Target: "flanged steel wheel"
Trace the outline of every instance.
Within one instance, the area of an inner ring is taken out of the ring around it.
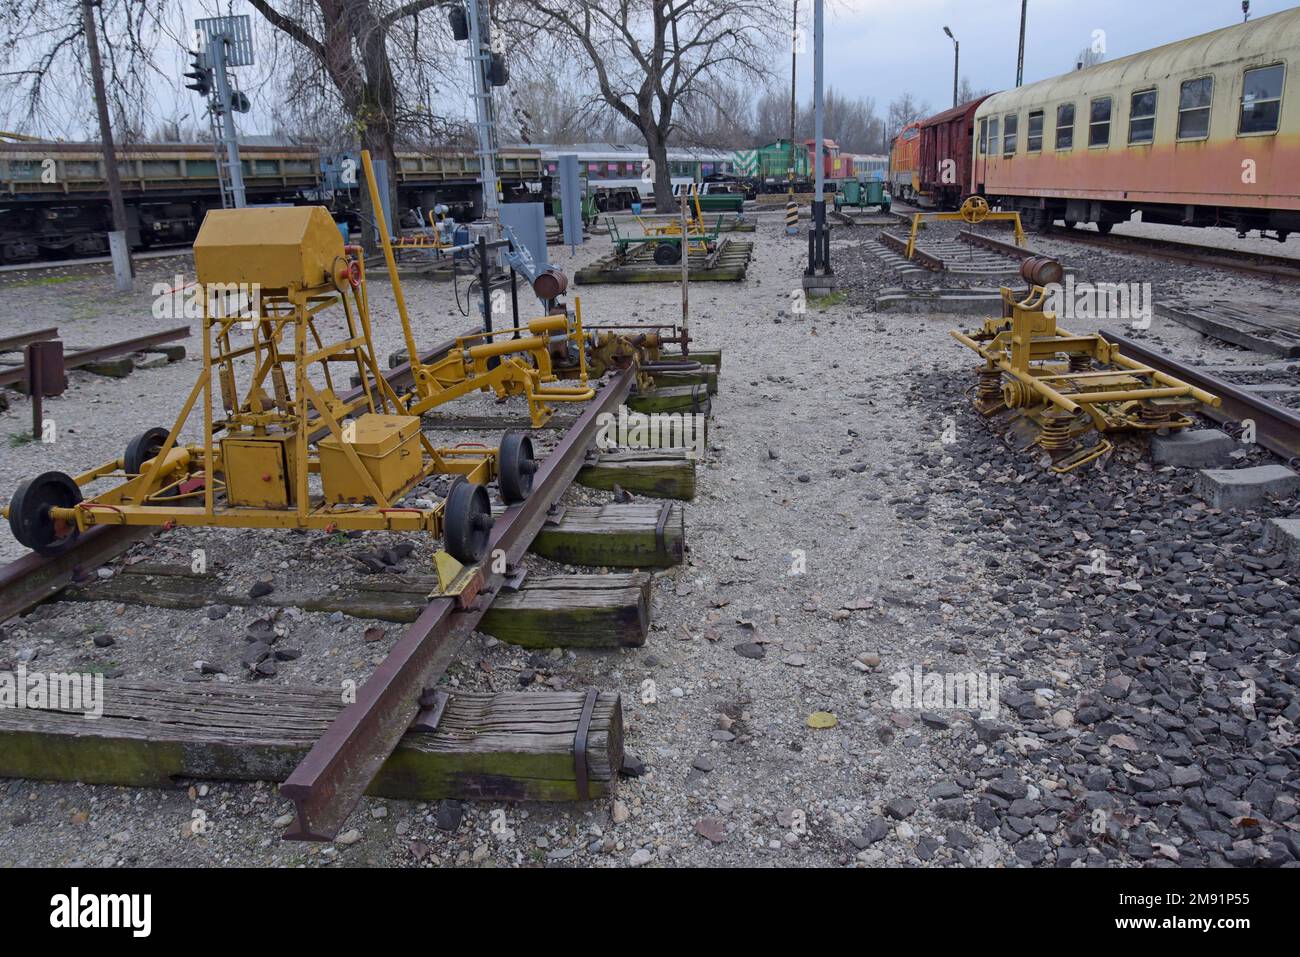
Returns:
[[[453,484],[445,502],[444,515],[444,544],[449,554],[462,563],[471,564],[480,561],[486,553],[489,534],[493,524],[489,499],[484,486],[470,483],[462,477]]]
[[[164,428],[156,427],[148,430],[130,441],[126,448],[123,459],[125,471],[130,474],[140,474],[146,462],[158,455],[170,432]]]
[[[508,505],[524,501],[531,493],[535,473],[538,469],[538,463],[534,456],[533,444],[530,436],[520,431],[508,431],[503,435],[499,450],[498,469],[498,483],[502,499]]]
[[[657,264],[662,265],[671,265],[679,263],[681,254],[680,248],[677,244],[669,243],[660,243],[656,245],[654,252],[654,259]]]
[[[79,535],[76,524],[56,521],[49,515],[52,508],[72,508],[83,500],[80,488],[70,476],[57,470],[42,474],[20,486],[12,498],[9,507],[9,520],[13,536],[23,545],[42,555],[57,555],[73,544]]]

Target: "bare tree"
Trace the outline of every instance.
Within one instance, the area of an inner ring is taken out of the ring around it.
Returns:
[[[678,109],[688,100],[695,108],[714,97],[720,77],[739,82],[767,79],[775,62],[768,54],[777,36],[784,36],[785,4],[777,0],[513,0],[513,15],[542,35],[548,34],[579,57],[585,76],[593,80],[601,99],[639,131],[653,163],[655,203],[660,210],[674,207],[666,149],[671,136],[691,117],[678,117]]]
[[[717,149],[730,149],[743,144],[752,133],[754,106],[752,91],[743,85],[720,81],[706,96],[692,94],[683,98],[680,105],[682,118],[678,125],[680,134],[674,141],[687,145]]]
[[[563,76],[557,76],[553,67],[538,67],[525,63],[518,69],[512,68],[512,84],[505,92],[505,108],[499,112],[503,138],[526,143],[570,144],[600,142],[622,142],[638,137],[637,130],[600,99],[580,91],[574,81]]]
[[[887,120],[888,141],[892,141],[903,128],[911,123],[932,115],[932,110],[928,102],[918,100],[909,92],[905,92],[890,103]]]
[[[87,59],[82,0],[11,0],[0,23],[0,91],[0,125],[57,135],[83,137],[97,128],[93,77]],[[147,94],[151,75],[156,73],[152,57],[160,37],[160,22],[167,0],[99,0],[94,9],[94,19],[104,56],[104,83],[108,110],[116,126],[117,139],[127,143],[143,138],[151,98]]]
[[[446,0],[248,0],[253,7],[291,44],[292,102],[309,110],[331,104],[321,93],[330,90],[350,122],[352,134],[375,160],[393,163],[399,131],[412,140],[445,141],[463,132],[461,126],[433,112],[426,72],[432,71],[431,54],[450,37],[445,23],[422,23],[422,14],[445,4]],[[395,58],[403,65],[400,76],[426,78],[426,82],[402,84],[394,67]],[[360,190],[363,216],[373,218],[367,189]],[[389,177],[389,188],[395,198],[395,177]],[[442,62],[461,61],[461,57],[446,57]]]
[[[1080,50],[1076,57],[1073,65],[1075,69],[1085,69],[1098,64],[1105,60],[1105,55],[1104,50],[1100,49],[1097,43],[1095,43]]]
[[[972,85],[968,77],[963,76],[959,85],[958,102],[960,104],[968,103],[974,100],[990,95],[993,91],[986,88],[975,89]]]

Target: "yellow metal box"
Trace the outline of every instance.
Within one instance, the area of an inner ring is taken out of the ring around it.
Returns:
[[[214,284],[240,284],[259,287],[265,291],[316,287],[331,283],[336,264],[345,255],[341,233],[326,208],[318,206],[252,207],[240,209],[214,209],[207,213],[193,246],[198,281],[206,286]]]
[[[287,508],[296,502],[294,475],[294,434],[258,437],[231,437],[221,440],[221,455],[226,484],[226,497],[229,504],[238,507],[273,508]]]
[[[345,438],[382,494],[389,500],[417,479],[422,469],[423,460],[420,441],[420,422],[419,417],[366,413],[344,426]],[[321,479],[326,502],[331,504],[368,502],[372,500],[366,489],[362,476],[358,474],[344,451],[344,444],[332,435],[318,442]]]

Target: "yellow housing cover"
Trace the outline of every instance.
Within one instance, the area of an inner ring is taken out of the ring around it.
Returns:
[[[259,286],[267,290],[307,289],[333,283],[335,262],[344,256],[344,244],[339,228],[325,208],[320,206],[300,206],[209,210],[193,245],[197,277],[200,284],[237,283]]]

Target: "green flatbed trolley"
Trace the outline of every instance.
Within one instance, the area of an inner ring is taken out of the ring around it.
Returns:
[[[643,226],[646,232],[641,236],[623,236],[612,218],[606,217],[606,223],[619,260],[624,260],[631,249],[644,245],[652,249],[655,262],[660,265],[672,265],[681,262],[683,236],[679,225],[674,223],[663,226]],[[690,245],[711,252],[715,249],[722,228],[723,216],[719,215],[710,233],[688,232],[686,238]]]

